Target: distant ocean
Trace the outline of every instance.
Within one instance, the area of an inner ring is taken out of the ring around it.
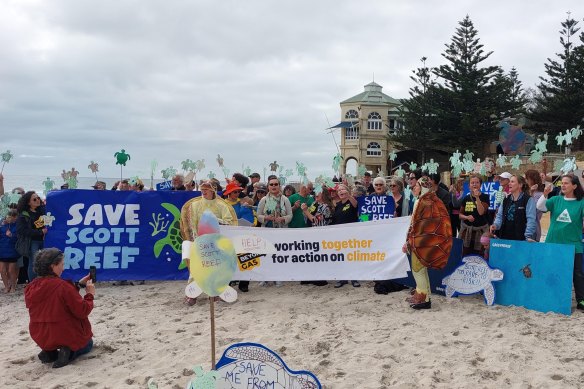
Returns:
[[[5,172],[4,174],[4,183],[5,191],[9,192],[16,187],[23,187],[27,191],[32,190],[36,192],[42,197],[46,197],[44,192],[45,188],[43,182],[49,178],[54,181],[54,188],[58,190],[64,182],[61,176],[52,176],[20,175],[11,176]],[[97,182],[96,177],[78,177],[78,184],[77,189],[88,189],[93,190],[92,186]],[[109,190],[120,178],[109,178],[99,177],[99,181],[105,181]],[[143,180],[146,188],[149,188],[151,184],[150,179]],[[155,185],[165,180],[160,179],[154,179],[153,184]]]

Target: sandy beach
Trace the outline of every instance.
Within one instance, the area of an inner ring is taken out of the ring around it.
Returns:
[[[306,369],[315,373],[325,388],[573,388],[584,387],[584,312],[576,311],[571,317],[555,314],[544,314],[519,308],[499,306],[487,307],[479,296],[448,299],[441,296],[433,296],[433,309],[428,311],[412,311],[404,300],[408,291],[379,295],[374,294],[371,282],[365,282],[361,288],[346,286],[341,289],[286,283],[283,288],[251,286],[249,293],[240,293],[238,301],[232,304],[221,302],[216,304],[217,359],[229,344],[244,341],[258,342],[276,351],[292,369]],[[183,305],[184,282],[149,282],[137,286],[114,286],[108,283],[98,284],[94,310],[90,317],[93,327],[95,346],[93,351],[70,365],[57,370],[39,362],[36,356],[39,350],[28,334],[28,314],[24,304],[22,288],[12,295],[0,295],[0,331],[1,365],[0,388],[145,388],[149,378],[153,376],[161,388],[184,388],[192,373],[191,368],[201,364],[206,371],[210,368],[209,301],[201,298],[195,307]]]

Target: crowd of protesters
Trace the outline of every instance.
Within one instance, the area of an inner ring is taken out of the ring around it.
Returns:
[[[578,309],[584,309],[584,291],[582,269],[582,222],[584,211],[582,186],[578,177],[567,175],[557,178],[552,186],[551,178],[533,170],[526,171],[524,175],[513,175],[507,172],[493,174],[486,178],[477,174],[456,178],[450,183],[442,183],[439,174],[429,174],[418,170],[408,172],[404,178],[395,176],[374,178],[367,172],[358,180],[349,182],[345,179],[339,179],[331,186],[320,185],[315,192],[312,182],[284,186],[276,175],[269,176],[265,184],[257,172],[248,176],[238,173],[227,179],[225,188],[215,179],[199,182],[185,182],[184,175],[176,174],[171,181],[171,190],[181,191],[203,189],[212,198],[221,193],[225,201],[220,218],[228,217],[224,205],[231,206],[240,224],[265,228],[301,228],[359,222],[357,200],[360,196],[375,195],[390,195],[395,203],[394,217],[411,216],[417,198],[415,188],[421,178],[427,177],[429,187],[444,204],[450,216],[453,236],[462,239],[463,255],[477,254],[488,259],[489,240],[497,238],[538,242],[542,235],[540,221],[543,213],[551,211],[551,223],[546,242],[572,244],[576,247],[574,265],[574,282]],[[43,223],[44,205],[37,193],[14,187],[12,194],[21,196],[4,219],[0,233],[0,267],[5,292],[10,293],[16,291],[16,283],[30,282],[35,278],[34,255],[43,247],[44,235],[48,232]],[[481,192],[482,180],[499,181],[501,198],[494,208],[489,194]],[[110,190],[145,190],[142,180],[120,180]],[[388,281],[378,281],[375,286],[376,293],[387,293],[400,287]],[[25,255],[15,252],[16,239],[25,236],[27,246]],[[107,190],[106,182],[98,181],[92,186],[96,190]],[[249,282],[239,282],[239,289],[244,292],[249,291]],[[350,282],[341,280],[336,282],[335,287],[342,287]],[[3,178],[0,174],[0,194],[4,194]],[[305,282],[309,284],[326,285],[326,281]],[[360,287],[359,281],[353,279],[352,287]],[[261,286],[269,285],[264,281]]]

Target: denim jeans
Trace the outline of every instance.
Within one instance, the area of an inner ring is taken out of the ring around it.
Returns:
[[[31,243],[28,266],[28,278],[30,283],[35,277],[36,279],[36,274],[34,271],[34,258],[37,252],[43,248],[43,241],[38,241],[32,240]]]
[[[93,346],[93,341],[94,340],[90,339],[86,346],[76,351],[72,351],[70,358],[71,361],[82,355],[89,353],[92,350]]]

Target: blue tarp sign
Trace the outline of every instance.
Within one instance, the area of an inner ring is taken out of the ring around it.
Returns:
[[[554,312],[567,315],[571,314],[573,268],[574,264],[574,246],[569,245],[506,240],[491,240],[489,264],[493,267],[500,269],[505,275],[503,280],[494,284],[496,292],[495,304],[522,306],[526,308],[542,312]]]
[[[495,196],[499,189],[500,183],[498,182],[483,182],[481,186],[481,192],[487,194],[489,197],[489,210],[495,210]],[[465,181],[463,184],[463,197],[470,193],[469,182]]]
[[[89,267],[93,265],[98,268],[98,280],[168,280],[187,279],[188,275],[186,270],[177,270],[181,259],[181,242],[178,223],[182,205],[190,199],[200,194],[200,192],[184,191],[151,191],[143,192],[121,191],[65,190],[49,192],[47,200],[47,211],[54,219],[45,240],[45,247],[56,247],[64,251],[65,257],[65,269],[63,277],[75,280],[87,275]]]
[[[367,221],[385,219],[393,218],[395,210],[395,202],[393,197],[385,195],[370,195],[368,196],[361,196],[357,198],[358,202],[358,212],[360,221]]]

